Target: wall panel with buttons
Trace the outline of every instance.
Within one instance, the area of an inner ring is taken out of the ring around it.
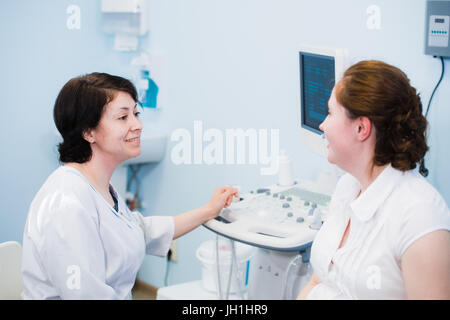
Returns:
[[[450,27],[450,1],[446,0],[427,0],[425,35],[425,54],[436,56],[450,57],[449,37]]]

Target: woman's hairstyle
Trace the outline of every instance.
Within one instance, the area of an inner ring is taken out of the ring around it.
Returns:
[[[349,117],[353,119],[363,116],[369,118],[376,131],[376,137],[374,161],[374,165],[384,165],[390,163],[394,168],[404,171],[414,169],[417,163],[423,159],[428,149],[426,138],[427,120],[422,114],[422,103],[416,89],[411,86],[408,78],[402,71],[395,67],[380,61],[361,61],[347,69],[336,88],[336,99],[346,110]]]
[[[87,130],[96,128],[104,111],[105,106],[114,99],[117,92],[120,91],[127,93],[137,102],[138,101],[136,89],[130,81],[124,78],[104,73],[93,73],[77,77],[70,80],[66,83],[59,93],[54,106],[54,118],[55,124],[64,141],[58,145],[59,157],[59,161],[63,163],[73,162],[82,163],[89,161],[92,156],[92,151],[89,142],[84,139],[83,135]]]

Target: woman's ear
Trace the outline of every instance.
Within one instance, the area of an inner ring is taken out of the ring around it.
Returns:
[[[356,126],[358,140],[362,142],[366,140],[370,135],[372,130],[372,123],[368,117],[360,117],[356,120],[357,128]]]
[[[93,130],[92,129],[88,129],[83,132],[83,138],[88,142],[91,144],[93,144],[95,143],[95,139],[93,134]]]

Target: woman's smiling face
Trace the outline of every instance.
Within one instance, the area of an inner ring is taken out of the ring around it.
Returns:
[[[355,147],[357,140],[355,134],[355,121],[349,118],[345,109],[336,99],[335,91],[337,84],[332,92],[332,93],[328,102],[328,114],[325,120],[321,124],[319,128],[323,131],[329,143],[327,147],[328,149],[328,160],[329,162],[337,165],[344,170],[351,162],[355,155]]]
[[[106,105],[97,128],[90,131],[88,140],[91,144],[93,156],[100,155],[120,163],[130,158],[136,157],[141,153],[140,142],[140,137],[142,130],[142,123],[138,116],[137,105],[133,98],[127,93],[118,90],[115,94],[114,99]]]

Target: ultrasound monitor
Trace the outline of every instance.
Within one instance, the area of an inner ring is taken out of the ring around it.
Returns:
[[[319,127],[326,117],[328,110],[328,101],[335,84],[340,78],[346,66],[347,53],[342,49],[310,47],[301,47],[298,51],[300,90],[300,128],[302,141],[309,146],[311,150],[325,157],[327,156],[326,141]]]

